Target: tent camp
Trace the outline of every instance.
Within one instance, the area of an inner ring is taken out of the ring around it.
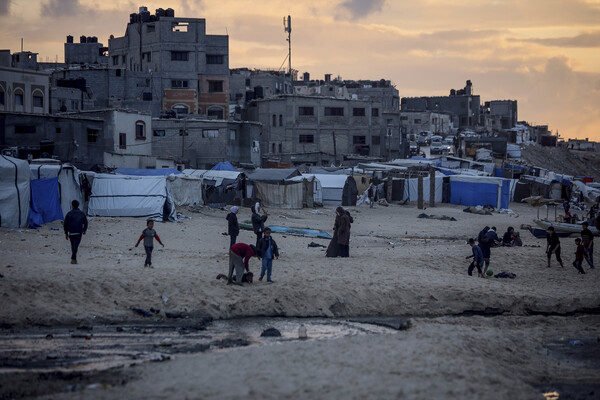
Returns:
[[[356,204],[358,192],[356,182],[352,176],[344,175],[322,174],[303,174],[304,177],[311,178],[313,177],[319,180],[322,189],[322,200],[324,205],[347,206],[355,206]]]
[[[53,178],[58,178],[59,196],[62,213],[65,216],[71,209],[71,201],[76,200],[83,205],[84,201],[79,178],[80,172],[77,168],[69,164],[46,164],[42,160],[38,161],[34,160],[29,166],[31,173],[31,180]]]
[[[28,162],[26,161],[2,155],[0,155],[0,227],[21,228],[28,227],[30,202],[30,171]]]
[[[245,174],[239,171],[215,170],[203,170],[187,169],[183,171],[185,176],[195,178],[202,179],[203,203],[213,207],[221,207],[227,204],[234,204],[239,202],[246,197],[246,178]]]
[[[166,182],[166,177],[156,176],[139,176],[96,174],[92,186],[92,194],[89,201],[88,216],[102,216],[117,217],[122,216],[151,218],[166,221],[172,221],[176,220],[174,201]]]
[[[418,178],[409,178],[404,180],[404,196],[402,200],[407,200],[413,202],[418,201]],[[435,202],[443,202],[443,184],[445,175],[442,173],[436,171],[435,178]],[[423,197],[425,201],[429,201],[430,197],[430,177],[428,176],[423,178]]]
[[[176,169],[170,168],[143,169],[133,168],[117,168],[113,171],[117,174],[135,176],[167,176],[172,174],[179,175],[184,173]]]
[[[291,168],[284,169],[272,168],[259,168],[247,174],[248,180],[248,189],[249,196],[260,200],[262,204],[269,207],[292,208],[301,208],[308,203],[306,197],[311,196],[310,202],[312,203],[312,188],[305,184],[304,179],[294,179],[302,176],[297,169]]]
[[[469,206],[486,205],[490,205],[496,208],[509,208],[511,185],[511,180],[499,178],[461,175],[452,175],[450,178],[450,203],[453,204]]]

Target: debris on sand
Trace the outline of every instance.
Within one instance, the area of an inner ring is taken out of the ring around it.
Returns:
[[[278,329],[271,327],[269,328],[268,328],[261,333],[261,337],[279,337],[281,336],[281,332]]]

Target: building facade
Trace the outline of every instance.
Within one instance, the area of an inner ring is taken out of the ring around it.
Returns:
[[[416,140],[412,136],[416,135],[422,132],[426,132],[431,134],[448,135],[453,134],[455,131],[452,120],[452,115],[448,113],[425,111],[400,111],[400,124],[402,128],[409,136],[411,140]]]
[[[22,52],[11,55],[8,50],[2,50],[0,56],[0,111],[21,113],[46,114],[49,112],[49,91],[50,83],[49,74],[45,72],[36,70],[37,64],[37,53]]]

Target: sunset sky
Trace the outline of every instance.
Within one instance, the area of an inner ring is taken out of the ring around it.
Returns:
[[[519,119],[538,124],[548,124],[551,130],[566,138],[587,138],[600,141],[600,0],[491,0],[487,1],[447,0],[394,1],[388,0],[277,1],[273,0],[188,0],[135,2],[127,0],[104,1],[96,0],[0,0],[0,49],[20,50],[20,38],[24,38],[25,50],[39,53],[39,60],[64,61],[63,44],[67,35],[96,36],[107,46],[109,35],[123,36],[130,13],[137,12],[139,6],[147,6],[153,14],[156,8],[174,8],[176,16],[206,18],[208,34],[230,34],[230,67],[279,68],[288,54],[282,18],[292,14],[292,61],[294,69],[310,72],[312,78],[321,79],[326,72],[347,79],[390,79],[396,86],[402,96],[448,95],[450,88],[460,89],[469,78],[482,100],[513,99],[518,101]]]

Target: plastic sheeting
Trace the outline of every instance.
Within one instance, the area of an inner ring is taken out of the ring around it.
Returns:
[[[59,196],[63,215],[66,215],[71,209],[71,204],[73,200],[77,200],[82,206],[84,202],[83,195],[79,181],[79,177],[80,171],[74,166],[66,164],[61,165],[53,164],[30,164],[29,167],[31,171],[31,180],[49,178],[54,177],[58,177],[59,189]]]
[[[418,201],[418,178],[413,178],[409,179],[405,179],[404,191],[404,195],[403,200],[409,199],[407,200],[413,202]],[[435,182],[435,202],[441,203],[443,198],[443,182],[444,176],[436,173]],[[428,202],[430,198],[430,176],[423,178],[423,195],[424,201]]]
[[[184,173],[176,169],[170,168],[145,169],[129,168],[117,168],[113,171],[117,174],[133,176],[167,176],[172,174],[179,175]]]
[[[265,207],[292,208],[302,208],[304,201],[304,182],[293,183],[280,185],[261,182],[254,182],[255,191],[256,191],[255,195]]]
[[[176,206],[182,206],[203,205],[202,186],[203,180],[198,178],[194,178],[184,175],[172,175],[167,178],[167,184],[173,197],[174,202]]]
[[[28,226],[30,205],[30,172],[29,165],[27,161],[6,156],[0,155],[0,226],[12,228],[23,228]]]
[[[308,178],[314,177],[320,181],[322,190],[322,200],[324,205],[344,205],[342,206],[356,205],[356,197],[358,193],[354,179],[352,176],[344,175],[322,174],[304,174],[302,175]]]
[[[57,177],[52,178],[37,179],[30,182],[31,194],[29,225],[30,228],[36,228],[42,226],[43,224],[57,220],[64,220],[63,213],[61,208],[59,190],[59,181]]]
[[[214,166],[211,170],[218,171],[235,171],[235,167],[228,161],[224,161],[226,162],[220,162]]]
[[[173,197],[168,189],[165,177],[154,177],[96,174],[92,187],[92,195],[89,200],[88,215],[93,216],[124,217],[142,217],[163,220],[176,220]]]
[[[451,204],[470,206],[474,206],[481,205],[481,206],[490,205],[496,208],[509,208],[511,192],[511,180],[491,177],[479,177],[471,176],[455,175],[450,177],[450,183],[451,187],[450,200]]]

